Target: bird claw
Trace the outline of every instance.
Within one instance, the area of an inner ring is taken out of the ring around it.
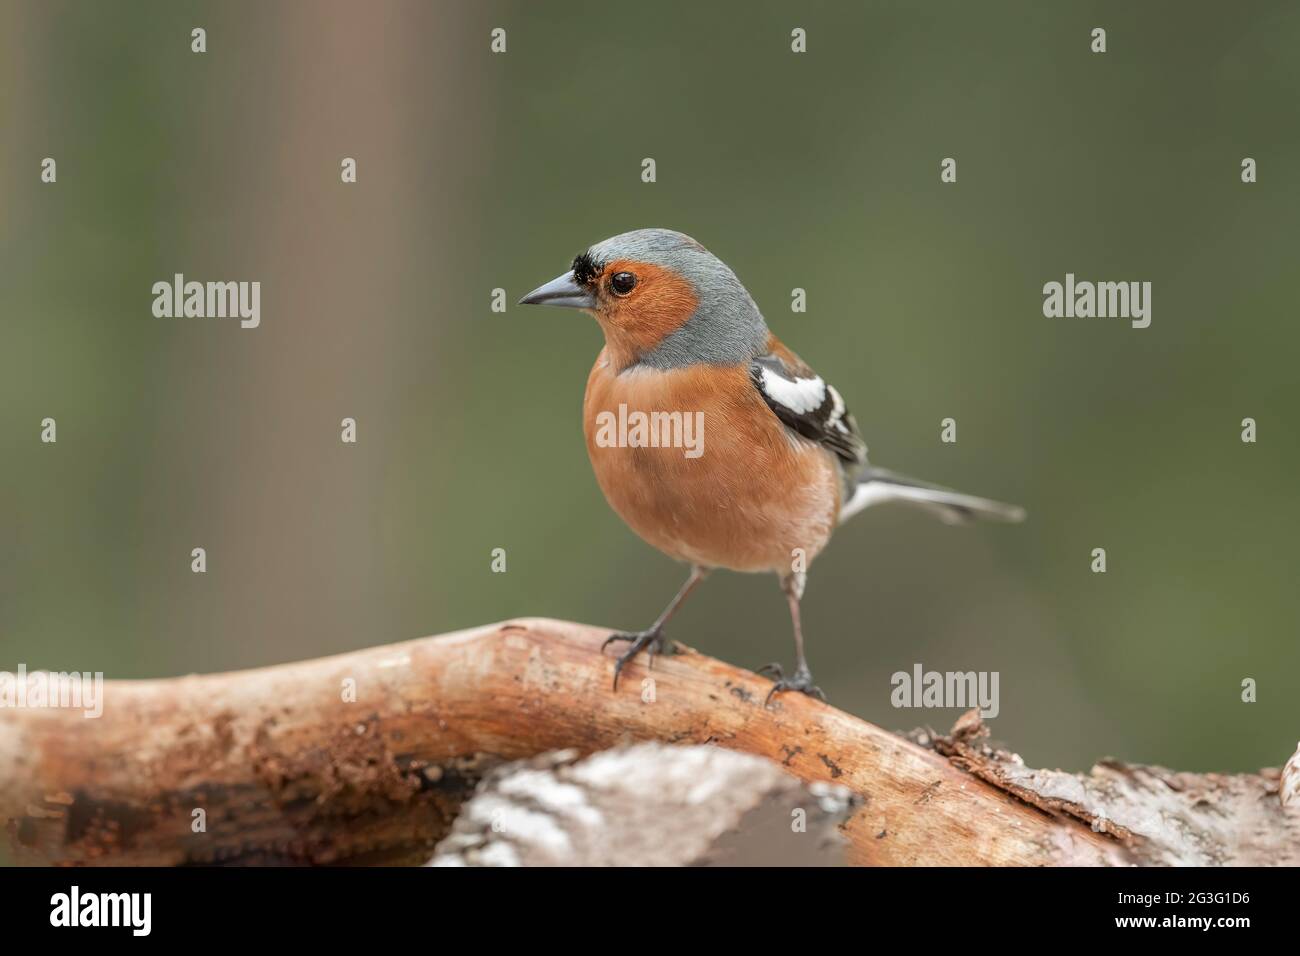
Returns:
[[[778,693],[791,690],[800,692],[826,702],[826,697],[823,691],[812,682],[812,676],[809,670],[805,668],[799,668],[790,678],[786,678],[780,665],[774,662],[762,668],[757,673],[770,673],[776,678],[773,685],[765,699],[764,707],[769,706],[773,696]]]
[[[644,649],[648,653],[647,669],[652,669],[656,654],[670,655],[676,653],[674,643],[664,637],[661,631],[653,628],[641,632],[613,633],[602,643],[601,650],[602,654],[609,644],[616,641],[629,641],[632,646],[615,661],[613,683],[613,691],[617,691],[620,674],[625,665]]]

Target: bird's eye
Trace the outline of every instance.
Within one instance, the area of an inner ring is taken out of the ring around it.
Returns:
[[[613,275],[609,282],[609,287],[614,294],[620,296],[626,296],[632,291],[636,284],[637,280],[634,274],[627,272],[618,272]]]

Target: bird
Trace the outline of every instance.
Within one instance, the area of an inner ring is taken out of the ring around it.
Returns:
[[[1023,521],[1025,509],[921,481],[869,464],[864,440],[840,393],[778,339],[734,271],[693,238],[671,229],[647,228],[625,232],[595,243],[574,258],[569,270],[522,297],[520,304],[578,309],[594,317],[606,340],[588,376],[583,405],[585,442],[597,482],[610,506],[646,543],[691,568],[688,578],[658,618],[645,630],[612,633],[602,646],[624,641],[630,646],[615,660],[613,690],[627,664],[644,650],[651,668],[656,655],[676,652],[663,630],[685,600],[714,569],[775,574],[787,600],[795,646],[795,670],[787,676],[778,662],[758,670],[773,679],[764,707],[780,692],[795,691],[826,700],[807,663],[800,613],[809,567],[839,526],[868,507],[895,501],[923,509],[952,524],[978,518],[1007,522]],[[672,447],[690,438],[691,448]]]

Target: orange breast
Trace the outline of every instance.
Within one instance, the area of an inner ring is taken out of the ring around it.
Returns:
[[[791,434],[770,411],[742,368],[726,369],[699,366],[667,371],[636,368],[617,376],[602,351],[589,377],[584,404],[585,439],[597,480],[612,508],[648,543],[678,560],[740,571],[789,572],[797,548],[810,560],[824,547],[835,525],[841,490],[836,465],[828,452]]]

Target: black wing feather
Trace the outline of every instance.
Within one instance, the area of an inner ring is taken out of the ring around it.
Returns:
[[[750,368],[750,376],[766,403],[783,423],[798,434],[829,449],[847,466],[859,467],[865,464],[867,449],[854,420],[836,390],[805,366],[797,370],[792,369],[776,354],[768,353],[753,359]],[[791,408],[767,390],[764,380],[764,369],[791,383],[815,380],[824,386],[824,397],[817,407],[804,411]]]

